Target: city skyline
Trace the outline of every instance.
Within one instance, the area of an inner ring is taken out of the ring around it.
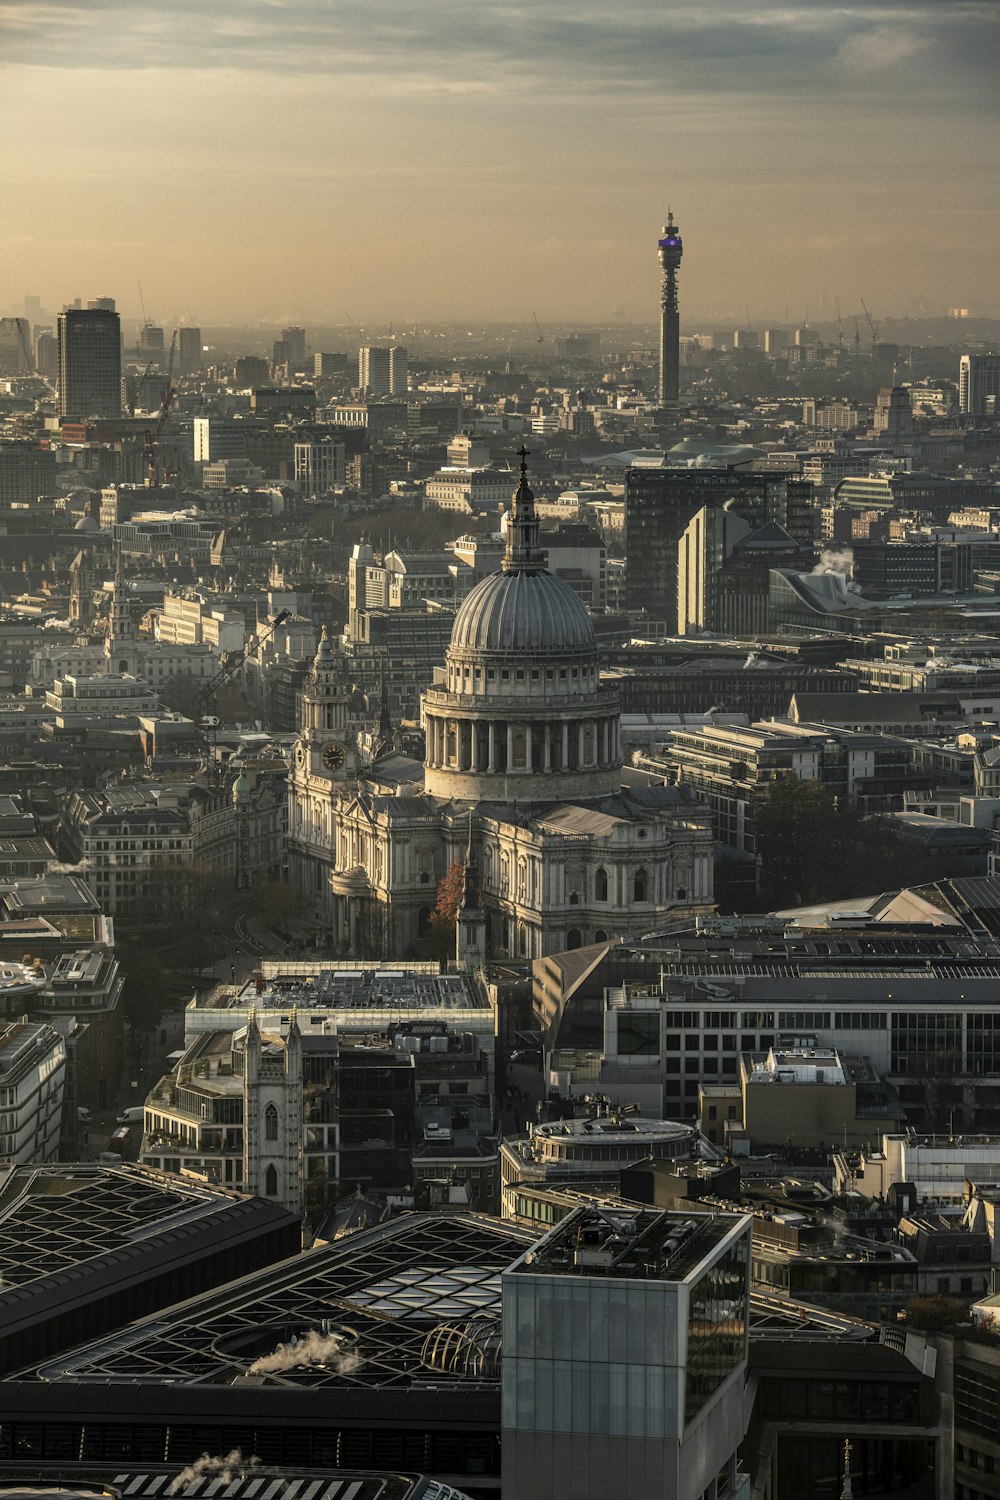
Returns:
[[[138,314],[137,280],[154,317],[191,305],[193,321],[372,318],[531,317],[545,321],[602,319],[620,305],[633,322],[654,318],[660,278],[650,243],[671,205],[685,226],[684,313],[692,320],[747,301],[754,316],[803,318],[826,293],[828,315],[856,312],[862,296],[883,315],[941,312],[954,303],[983,316],[997,312],[990,262],[998,204],[991,144],[999,16],[981,0],[781,6],[771,3],[655,6],[633,1],[609,12],[561,3],[465,8],[440,0],[415,11],[394,0],[374,11],[348,0],[332,8],[304,0],[219,0],[208,17],[183,0],[162,15],[115,0],[33,0],[0,6],[1,121],[28,146],[7,169],[7,187],[21,207],[1,234],[6,304],[33,293],[51,309],[110,288],[125,318]]]

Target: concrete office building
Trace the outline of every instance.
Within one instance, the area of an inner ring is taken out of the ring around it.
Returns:
[[[960,361],[959,384],[959,405],[961,413],[971,416],[997,415],[1000,407],[1000,354],[993,353],[963,355]]]
[[[407,391],[407,351],[405,347],[396,345],[382,347],[369,345],[360,347],[358,353],[358,386],[363,395],[398,395]]]
[[[118,418],[121,414],[121,333],[119,316],[115,311],[73,308],[61,313],[58,320],[59,355],[59,416],[82,419],[91,417]]]
[[[280,342],[286,346],[288,363],[295,367],[302,367],[306,361],[306,337],[305,330],[300,327],[294,326],[283,329]]]
[[[31,506],[40,496],[50,496],[57,493],[55,452],[51,449],[43,448],[35,441],[28,439],[0,440],[0,511],[15,505]]]
[[[746,1435],[748,1408],[743,1395],[748,1363],[750,1216],[711,1213],[696,1220],[658,1210],[580,1206],[502,1274],[502,1484],[505,1500],[607,1500],[627,1494],[630,1500],[729,1500],[750,1495],[750,1482],[736,1455]]]
[[[193,421],[193,458],[196,463],[207,463],[222,459],[241,459],[246,457],[247,439],[247,425],[239,421],[214,417],[195,417]]]
[[[8,1025],[0,1025],[0,1158],[8,1165],[45,1162],[55,1157],[59,1147],[66,1065],[66,1042],[52,1026],[22,1020]]]
[[[179,370],[180,375],[188,374],[200,369],[202,365],[202,336],[201,329],[196,327],[179,329],[178,342]]]
[[[304,494],[317,498],[344,484],[346,471],[345,443],[330,436],[315,436],[303,441],[296,441],[293,446],[294,475]]]
[[[691,1118],[702,1085],[739,1081],[739,1055],[797,1043],[862,1057],[898,1091],[911,1123],[940,1120],[944,1086],[951,1088],[945,1120],[964,1130],[1000,1129],[1000,1026],[994,1006],[1000,947],[994,938],[970,936],[973,926],[982,934],[996,896],[992,881],[961,878],[864,902],[852,913],[722,919],[638,945],[607,945],[538,959],[534,971],[535,1010],[544,1032],[544,1052],[564,1072],[586,1068],[599,1083],[605,1003],[619,985],[640,986],[660,1000],[643,1053],[647,1067],[663,1072],[663,1112],[668,1119]],[[964,908],[969,928],[954,912]]]
[[[18,317],[0,317],[0,375],[22,375],[30,373],[33,367],[30,327],[27,319]]]

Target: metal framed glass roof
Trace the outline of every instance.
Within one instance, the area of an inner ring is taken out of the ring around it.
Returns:
[[[440,1383],[448,1377],[423,1360],[424,1341],[442,1324],[461,1324],[499,1311],[501,1272],[523,1254],[536,1238],[531,1233],[486,1216],[408,1214],[230,1284],[162,1315],[59,1357],[38,1368],[37,1377],[50,1382],[137,1382],[180,1384],[382,1387]]]
[[[0,1301],[5,1288],[17,1287],[56,1273],[66,1271],[128,1245],[161,1234],[183,1221],[226,1207],[229,1196],[176,1178],[162,1179],[142,1168],[55,1166],[18,1169],[0,1183]]]

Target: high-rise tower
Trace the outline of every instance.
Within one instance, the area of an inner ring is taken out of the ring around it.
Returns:
[[[679,314],[677,280],[683,249],[680,233],[674,222],[672,212],[668,212],[668,221],[662,231],[658,244],[659,259],[662,270],[660,344],[659,401],[660,407],[677,402],[679,395]]]
[[[58,321],[59,356],[59,412],[61,416],[82,419],[91,417],[116,418],[121,415],[121,344],[119,313],[101,308],[86,309],[70,308],[60,314]]]

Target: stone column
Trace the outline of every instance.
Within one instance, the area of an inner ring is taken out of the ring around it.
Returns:
[[[507,773],[510,774],[513,763],[513,738],[514,732],[512,723],[508,721],[507,728],[507,761],[506,765]]]
[[[543,741],[543,770],[547,772],[551,769],[552,761],[552,728],[550,724],[546,723],[542,727]]]
[[[568,722],[564,722],[562,726],[562,757],[561,770],[566,771],[569,765],[569,726]]]
[[[533,771],[533,727],[529,720],[526,726],[525,739],[525,761],[526,767],[529,771]]]
[[[584,728],[582,722],[577,722],[577,763],[581,768],[584,764]]]
[[[496,726],[494,721],[490,720],[488,726],[488,755],[487,772],[491,774],[495,772],[496,766]]]
[[[470,725],[471,741],[470,749],[471,753],[470,768],[473,772],[477,772],[479,768],[478,743],[478,725],[477,721],[473,720]]]

